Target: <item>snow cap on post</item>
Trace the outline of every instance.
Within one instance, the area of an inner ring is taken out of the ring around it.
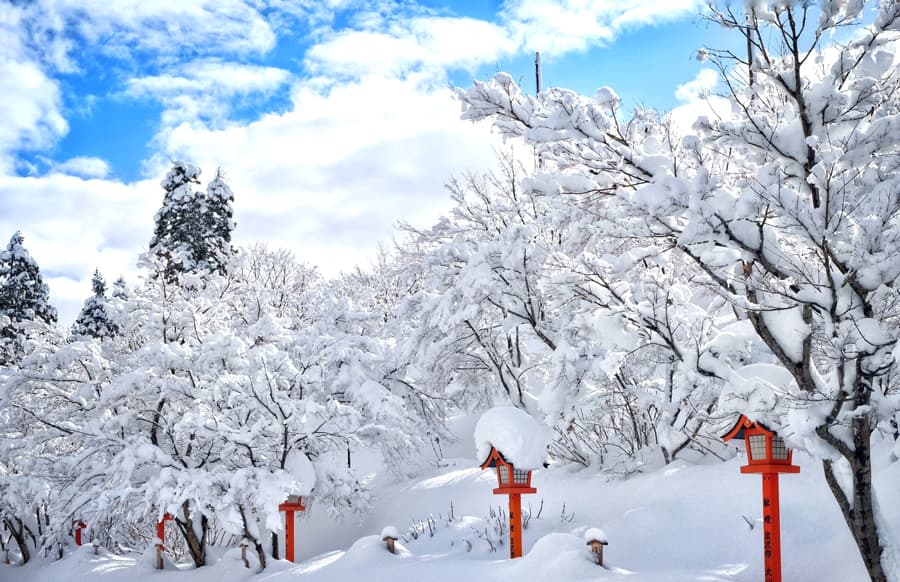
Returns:
[[[485,460],[491,452],[492,447],[502,454],[504,459],[518,469],[531,470],[543,467],[547,456],[547,447],[549,443],[548,433],[545,427],[533,417],[523,410],[510,406],[501,406],[490,409],[482,415],[475,427],[474,436],[476,447],[476,453],[480,462]]]

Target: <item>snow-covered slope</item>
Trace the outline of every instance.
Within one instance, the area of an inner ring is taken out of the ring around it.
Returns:
[[[341,582],[363,577],[371,581],[405,580],[468,581],[627,580],[631,582],[746,582],[762,580],[761,478],[740,473],[741,457],[722,463],[695,465],[680,462],[624,480],[610,480],[594,471],[538,470],[533,479],[539,493],[523,498],[523,507],[533,514],[524,533],[525,557],[514,561],[505,559],[509,548],[494,533],[496,518],[506,506],[506,496],[493,496],[494,471],[479,471],[475,457],[453,459],[408,482],[391,483],[382,475],[372,481],[377,494],[376,511],[360,522],[349,519],[337,524],[313,509],[299,524],[299,563],[273,562],[261,576],[243,567],[237,549],[215,555],[215,564],[196,571],[153,571],[148,561],[105,554],[94,556],[88,546],[69,553],[60,561],[38,560],[24,567],[0,566],[0,580],[20,582],[71,581],[133,582],[141,580],[196,582],[233,582],[251,580]],[[818,465],[802,455],[794,455],[803,472],[781,477],[784,580],[865,581],[865,571]],[[877,491],[892,532],[900,532],[900,463],[889,463],[889,446],[882,446],[876,476]],[[602,528],[610,542],[605,551],[606,569],[593,565],[582,535],[590,527]],[[378,532],[395,525],[405,539],[398,541],[398,555],[388,554]],[[465,443],[451,452],[460,454],[472,443]]]

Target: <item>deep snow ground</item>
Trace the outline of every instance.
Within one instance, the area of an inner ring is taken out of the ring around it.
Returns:
[[[757,582],[762,579],[761,477],[739,473],[742,456],[723,463],[693,465],[681,462],[624,480],[611,480],[595,471],[545,470],[534,473],[537,494],[523,498],[523,506],[535,514],[525,532],[525,557],[508,561],[506,544],[492,552],[483,532],[491,529],[489,511],[506,505],[506,496],[493,496],[494,472],[480,471],[465,438],[448,452],[462,455],[405,483],[392,482],[384,476],[372,477],[377,498],[373,512],[361,521],[350,518],[339,524],[314,508],[298,522],[300,563],[274,562],[259,576],[241,565],[238,549],[215,555],[216,563],[198,570],[157,572],[140,560],[109,555],[93,556],[88,546],[72,551],[61,561],[38,561],[23,567],[0,567],[0,581],[30,582],[73,581],[130,582],[143,581],[221,582],[306,580],[313,582],[420,580],[435,582],[517,581],[530,582],[601,580],[639,582]],[[866,580],[863,566],[823,478],[820,465],[801,454],[794,455],[803,472],[781,477],[783,578],[792,582],[853,582]],[[900,463],[889,463],[888,447],[881,447],[876,469],[876,490],[892,535],[900,539]],[[606,570],[591,563],[582,535],[588,527],[601,527],[607,535]],[[408,539],[397,556],[387,553],[378,535],[385,525],[395,525],[404,534],[412,524],[420,533],[418,539]],[[454,519],[447,517],[452,501]],[[429,516],[434,533],[429,535]]]

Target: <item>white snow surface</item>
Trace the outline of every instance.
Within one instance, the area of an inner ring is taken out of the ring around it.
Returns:
[[[595,541],[605,542],[608,541],[606,535],[604,531],[598,528],[590,528],[585,531],[584,538],[585,542],[588,543]]]
[[[400,538],[399,530],[394,526],[387,526],[382,529],[381,536],[383,541],[387,537],[398,539]]]
[[[542,582],[549,580],[612,582],[749,582],[763,579],[761,483],[758,476],[741,474],[742,454],[726,462],[697,465],[679,461],[621,480],[595,470],[550,469],[536,474],[533,482],[539,493],[523,500],[523,513],[532,515],[524,532],[524,557],[509,561],[507,540],[493,540],[494,551],[477,532],[492,531],[489,512],[505,505],[506,497],[493,495],[494,476],[480,469],[470,456],[471,420],[459,422],[461,442],[447,447],[443,466],[424,469],[416,476],[398,481],[379,470],[381,460],[356,458],[354,465],[367,463],[373,471],[371,485],[379,500],[372,511],[360,519],[335,520],[313,502],[297,523],[297,564],[270,559],[264,573],[257,573],[255,552],[248,550],[249,570],[240,560],[240,548],[209,547],[210,565],[194,570],[182,560],[156,572],[139,551],[118,555],[101,548],[96,557],[89,543],[81,548],[65,547],[63,559],[39,556],[26,566],[0,565],[0,582],[317,582],[345,582],[363,576],[370,582],[425,579],[431,582]],[[800,452],[793,458],[803,471],[780,478],[783,563],[784,580],[865,581],[864,567],[822,474],[820,463]],[[874,479],[883,521],[893,532],[900,531],[900,464],[890,456],[893,443],[876,439]],[[604,552],[605,568],[595,565],[584,539],[600,523],[609,545]],[[390,555],[378,533],[386,523],[399,524],[398,554]],[[431,519],[434,534],[421,527]],[[419,536],[414,540],[409,533],[418,527]]]
[[[549,441],[547,429],[533,417],[523,410],[510,406],[499,406],[489,410],[482,415],[475,427],[474,436],[478,461],[482,462],[486,459],[492,447],[496,448],[508,462],[521,469],[531,470],[541,468],[547,459],[547,448]]]

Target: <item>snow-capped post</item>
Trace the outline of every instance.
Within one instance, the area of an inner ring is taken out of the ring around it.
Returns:
[[[288,561],[295,562],[294,541],[294,530],[295,524],[294,513],[298,511],[303,511],[306,509],[302,502],[302,496],[296,495],[290,495],[286,501],[280,504],[278,509],[285,512],[285,556]]]
[[[93,553],[95,556],[100,554],[99,553],[99,549],[100,545],[98,541],[93,541],[95,542],[92,542],[93,549]]]
[[[482,459],[481,468],[497,468],[498,487],[493,490],[493,494],[508,494],[509,500],[510,558],[522,557],[522,539],[521,494],[536,494],[536,488],[531,487],[532,470],[545,466],[548,440],[545,427],[523,410],[509,406],[490,409],[482,415],[475,428],[475,440],[478,457]]]
[[[86,527],[86,523],[80,520],[73,520],[72,524],[74,532],[74,538],[76,546],[82,546],[82,530]]]
[[[603,566],[603,547],[609,544],[603,531],[597,528],[589,528],[585,533],[585,539],[586,545],[590,547],[594,560],[597,565]]]
[[[248,545],[246,541],[242,541],[239,545],[241,552],[241,558],[246,568],[250,568],[249,560],[247,558],[246,553]]]
[[[157,523],[156,530],[157,528],[156,553],[156,568],[162,570],[164,565],[162,553],[165,551],[165,522],[173,519],[172,515],[166,512],[161,519]]]
[[[392,554],[396,554],[395,543],[399,537],[399,533],[396,527],[392,526],[386,526],[382,531],[382,540],[385,542],[387,550]]]
[[[801,468],[792,464],[792,451],[786,447],[783,439],[764,425],[741,415],[734,427],[722,437],[724,443],[734,439],[744,439],[748,457],[748,464],[740,468],[742,473],[762,473],[763,505],[764,569],[764,582],[781,582],[780,511],[778,476],[781,473],[799,473]]]

